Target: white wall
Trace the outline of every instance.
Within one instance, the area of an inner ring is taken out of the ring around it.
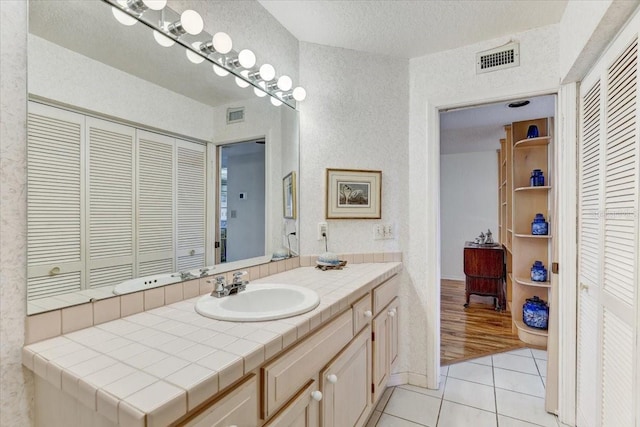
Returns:
[[[440,155],[440,180],[441,204],[440,208],[441,224],[441,277],[447,279],[464,280],[463,263],[463,249],[465,241],[471,241],[481,233],[490,229],[494,235],[494,240],[498,240],[498,192],[497,188],[498,176],[497,156],[495,151],[485,151]]]
[[[30,51],[28,67],[29,79],[29,93],[75,107],[137,124],[193,138],[210,141],[215,133],[211,118],[214,108],[149,82],[30,34],[28,38]]]
[[[352,253],[394,251],[400,250],[407,231],[407,208],[409,195],[407,187],[409,172],[407,168],[408,92],[408,61],[401,59],[308,43],[301,43],[300,56],[300,78],[309,95],[300,108],[301,145],[300,157],[301,252],[306,255],[324,253],[324,242],[316,240],[318,222],[325,221],[325,168],[336,168],[382,170],[382,220],[329,220],[329,251],[337,253]],[[373,240],[373,223],[394,223],[397,236],[395,240]]]

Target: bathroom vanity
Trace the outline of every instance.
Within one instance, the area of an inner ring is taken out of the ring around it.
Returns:
[[[309,267],[295,269],[253,281],[248,285],[257,287],[262,283],[282,283],[297,284],[315,290],[320,296],[320,305],[307,313],[293,317],[265,322],[225,322],[201,316],[194,311],[197,297],[29,345],[23,349],[23,364],[36,373],[36,425],[163,426],[169,425],[214,426],[363,426],[385,388],[398,355],[398,299],[400,262],[349,265],[345,270],[322,271]]]

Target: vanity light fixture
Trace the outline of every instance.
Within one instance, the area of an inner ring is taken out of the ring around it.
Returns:
[[[286,100],[290,100],[293,99],[299,102],[303,101],[306,97],[306,90],[301,87],[297,87],[291,91],[286,92],[282,94],[282,99]]]
[[[126,1],[126,7],[127,7],[134,12],[139,14],[144,12],[145,10],[149,9],[158,11],[163,9],[167,5],[167,0],[130,0]]]
[[[126,26],[131,26],[137,23],[139,21],[133,17],[114,7],[112,7],[112,13],[115,19],[122,24]]]
[[[214,63],[212,66],[213,70],[215,74],[221,77],[225,77],[225,76],[229,75],[229,71],[228,71],[220,66],[220,65]]]
[[[247,49],[243,49],[236,56],[226,57],[225,59],[225,63],[228,68],[236,69],[241,67],[247,69],[254,67],[256,63],[256,56],[251,50]]]
[[[153,36],[157,43],[164,47],[170,47],[177,43],[186,48],[187,59],[198,65],[206,60],[211,61],[214,74],[223,77],[233,73],[237,85],[243,88],[254,86],[254,93],[260,97],[271,95],[271,103],[278,106],[284,103],[293,108],[296,106],[290,100],[303,101],[307,92],[299,86],[292,90],[293,82],[289,76],[283,75],[276,79],[276,70],[271,64],[263,64],[256,71],[256,56],[250,49],[243,49],[238,52],[234,51],[231,37],[222,31],[211,36],[204,31],[204,22],[200,14],[194,10],[186,10],[180,14],[167,6],[167,0],[101,0],[112,6],[112,12],[115,18],[124,25],[133,25],[139,20],[153,30]],[[194,40],[193,36],[197,36],[202,33],[212,38],[206,41]]]
[[[156,42],[160,45],[164,47],[170,47],[174,45],[175,41],[168,37],[168,36],[157,30],[153,30],[153,36]]]
[[[254,87],[254,92],[256,96],[261,97],[265,97],[267,94],[266,89],[266,85],[264,81],[258,83],[258,87],[259,85],[261,89]]]
[[[180,15],[180,19],[174,22],[168,26],[167,30],[177,37],[179,37],[185,34],[197,35],[201,33],[204,27],[204,23],[202,17],[195,10],[186,10]]]
[[[260,80],[268,82],[274,79],[276,74],[275,69],[272,65],[268,64],[262,64],[259,69],[248,74],[248,77],[253,80]]]

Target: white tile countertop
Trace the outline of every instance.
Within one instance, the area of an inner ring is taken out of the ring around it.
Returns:
[[[55,387],[64,391],[86,406],[121,426],[148,426],[169,424],[234,382],[346,309],[363,295],[401,270],[402,263],[350,264],[342,270],[323,271],[310,267],[303,267],[266,277],[250,282],[249,286],[257,286],[261,283],[297,284],[314,290],[320,295],[320,305],[313,310],[298,316],[266,322],[232,322],[215,320],[199,315],[194,308],[198,297],[147,311],[35,343],[23,348],[23,364]]]

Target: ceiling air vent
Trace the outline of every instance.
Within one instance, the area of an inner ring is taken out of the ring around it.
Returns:
[[[476,53],[476,73],[478,74],[508,68],[519,66],[520,62],[519,53],[519,43],[514,42],[503,46],[482,52]]]
[[[244,107],[239,107],[235,108],[228,108],[227,111],[227,124],[239,123],[244,121],[245,114]]]

